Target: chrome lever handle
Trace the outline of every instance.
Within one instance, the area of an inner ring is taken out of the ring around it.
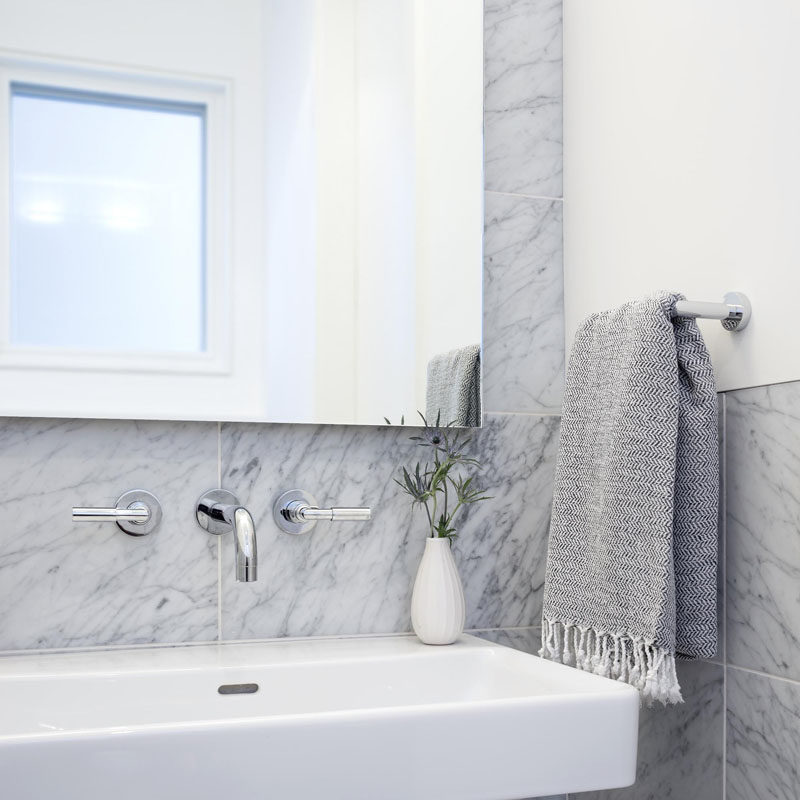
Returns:
[[[125,493],[119,497],[115,507],[111,508],[83,507],[72,507],[72,521],[85,522],[116,522],[117,526],[126,533],[133,536],[143,536],[152,532],[160,523],[162,516],[162,510],[158,499],[150,492],[143,490],[133,490]]]
[[[295,522],[308,521],[368,521],[371,517],[371,509],[367,507],[329,508],[325,509],[311,506],[300,500],[289,502],[286,508],[288,518]]]
[[[72,521],[79,521],[102,522],[106,521],[125,522],[147,522],[150,517],[150,510],[141,503],[136,502],[124,509],[110,508],[72,507]]]
[[[291,490],[282,494],[275,502],[273,508],[273,517],[278,527],[285,532],[293,534],[303,534],[311,530],[317,521],[367,521],[371,519],[371,507],[361,507],[319,508],[315,499],[307,493],[301,490]]]

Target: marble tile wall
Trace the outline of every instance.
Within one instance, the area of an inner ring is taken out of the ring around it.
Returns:
[[[628,788],[568,795],[581,800],[665,800],[669,798],[684,800],[720,800],[723,796],[723,759],[724,669],[722,665],[704,662],[687,662],[679,665],[678,674],[685,703],[664,709],[660,706],[640,709],[639,745],[636,783]]]
[[[555,198],[562,198],[562,15],[561,0],[485,0],[485,143],[486,187],[489,191]]]
[[[676,710],[643,710],[637,784],[627,789],[574,796],[595,800],[660,800],[665,797],[698,800],[796,800],[800,795],[800,381],[729,392],[722,396],[724,443],[724,481],[722,526],[721,637],[718,655],[709,663],[683,664],[680,673],[686,704]],[[512,643],[519,633],[494,633]]]
[[[800,796],[800,381],[732,392],[726,396],[727,468],[726,592],[727,752],[727,800],[758,798],[793,800]]]
[[[484,375],[485,409],[495,412],[558,412],[563,388],[564,351],[562,239],[562,59],[561,0],[485,0],[485,166]]]
[[[399,464],[416,455],[407,430],[393,428],[76,420],[8,419],[0,421],[0,475],[5,495],[0,516],[0,651],[409,630],[410,585],[424,542],[424,530],[391,480]],[[474,434],[473,451],[483,459],[493,500],[471,510],[455,550],[468,595],[468,626],[484,628],[529,626],[539,620],[553,464],[556,450],[563,369],[563,336],[561,239],[561,0],[486,0],[486,246],[484,318],[485,426]],[[205,489],[221,485],[236,492],[255,516],[259,535],[260,577],[254,586],[234,583],[230,542],[205,535],[193,520],[194,501]],[[371,523],[320,526],[313,536],[295,539],[279,534],[269,515],[274,496],[297,485],[313,491],[320,501],[371,505],[376,510]],[[140,486],[160,497],[165,515],[160,531],[141,540],[125,536],[108,524],[72,523],[70,506],[113,503],[120,492]]]
[[[217,484],[216,424],[119,421],[5,419],[0,427],[0,482],[4,494],[0,516],[0,650],[211,640],[217,636],[217,544],[200,535],[190,512],[198,491]],[[139,487],[153,491],[163,502],[163,526],[149,537],[124,536],[115,525],[71,522],[71,506],[113,505],[121,492]]]

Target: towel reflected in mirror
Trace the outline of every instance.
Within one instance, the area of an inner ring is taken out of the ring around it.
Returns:
[[[438,415],[442,425],[452,425],[458,427],[481,427],[481,387],[480,344],[473,344],[462,348],[458,348],[435,356],[428,362],[427,371],[426,406],[426,417],[429,424],[434,425]]]

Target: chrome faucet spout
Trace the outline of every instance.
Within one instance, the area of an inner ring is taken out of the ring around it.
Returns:
[[[257,542],[254,522],[250,513],[246,508],[239,506],[233,512],[233,520],[236,568],[236,580],[242,582],[252,582],[257,580]]]
[[[196,506],[197,521],[204,530],[215,535],[222,535],[230,532],[234,533],[235,565],[236,580],[242,582],[252,582],[257,580],[257,542],[254,521],[249,511],[241,505],[233,494],[224,490],[210,490],[201,497]]]

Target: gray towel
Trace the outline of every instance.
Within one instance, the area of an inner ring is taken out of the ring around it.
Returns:
[[[441,425],[451,424],[461,427],[479,427],[481,423],[480,372],[480,344],[474,344],[433,357],[427,365],[426,416],[429,424],[433,425],[439,413]]]
[[[718,462],[717,400],[711,361],[694,319],[670,317],[677,295],[664,292],[588,318],[577,333],[567,375],[549,545],[544,605],[541,655],[638,686],[646,701],[681,702],[674,657],[704,658],[716,653],[716,605]]]

